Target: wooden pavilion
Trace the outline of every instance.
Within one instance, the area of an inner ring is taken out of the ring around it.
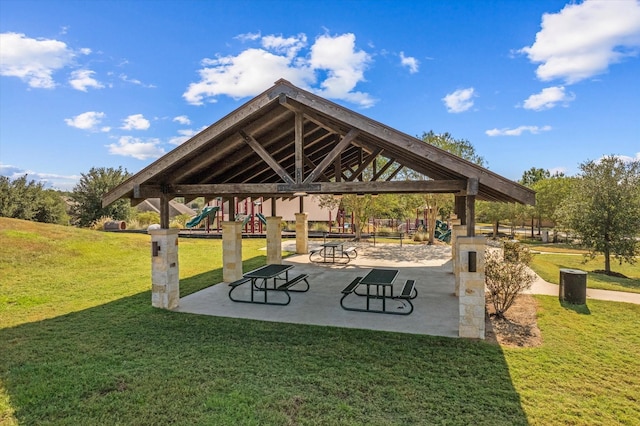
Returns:
[[[169,230],[169,201],[176,197],[184,197],[186,202],[201,196],[208,200],[218,197],[229,199],[262,197],[272,200],[272,213],[277,198],[300,197],[300,225],[297,229],[298,252],[306,252],[307,230],[303,200],[309,194],[450,193],[455,195],[455,213],[464,227],[460,236],[474,237],[475,221],[475,200],[535,204],[535,192],[486,169],[302,89],[284,80],[278,80],[273,86],[207,128],[131,177],[102,197],[103,205],[109,205],[119,199],[128,198],[134,206],[147,198],[161,198],[161,233],[151,238],[154,245],[154,287],[154,306],[169,308],[177,306],[177,234]],[[223,229],[223,260],[225,281],[235,280],[242,274],[240,229],[230,221]],[[273,212],[271,231],[267,222],[268,262],[278,262],[280,249],[279,219]],[[402,181],[394,179],[403,168],[411,169],[426,177],[422,180]],[[162,252],[156,248],[175,245],[175,257],[172,249]],[[231,202],[230,218],[236,216]]]

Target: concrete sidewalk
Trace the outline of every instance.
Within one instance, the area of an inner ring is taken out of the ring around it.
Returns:
[[[640,304],[640,293],[636,293],[613,291],[587,288],[587,299],[592,299],[610,301],[631,303],[634,304]],[[537,278],[530,289],[524,293],[533,294],[548,295],[555,296],[559,296],[559,285],[547,282],[538,276],[536,275]]]

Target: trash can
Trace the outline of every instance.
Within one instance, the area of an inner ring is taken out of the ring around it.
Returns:
[[[586,304],[586,294],[587,272],[573,269],[560,269],[559,300],[578,305],[582,305]]]
[[[103,228],[106,231],[110,231],[125,230],[126,228],[126,222],[124,221],[110,221],[104,223]]]

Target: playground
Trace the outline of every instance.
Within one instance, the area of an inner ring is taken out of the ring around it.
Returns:
[[[264,197],[254,199],[248,198],[243,199],[235,198],[231,201],[224,202],[219,198],[211,201],[203,207],[200,213],[192,217],[185,225],[190,235],[203,235],[220,234],[222,229],[222,222],[229,220],[229,202],[233,202],[235,206],[234,221],[242,223],[242,234],[261,235],[266,235],[266,217],[271,215],[273,207],[264,201]],[[328,237],[335,236],[342,238],[346,235],[354,236],[354,215],[341,208],[333,209],[322,209],[314,198],[306,202],[309,211],[309,220],[315,223],[319,230],[310,229],[311,233],[318,233]],[[402,234],[402,238],[411,238],[417,233],[424,233],[428,231],[427,224],[427,209],[416,209],[415,218],[407,219],[390,219],[370,218],[363,227],[363,233],[368,237],[396,235]],[[436,220],[434,236],[439,241],[449,243],[451,239],[451,225],[441,220]],[[283,230],[287,231],[287,223],[295,220],[295,214],[298,207],[297,203],[282,204],[277,210],[284,218]]]

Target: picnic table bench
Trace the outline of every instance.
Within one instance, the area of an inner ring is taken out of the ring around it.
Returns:
[[[411,300],[417,298],[417,290],[415,287],[415,280],[406,280],[398,296],[393,296],[393,283],[398,273],[398,270],[380,269],[373,268],[365,277],[357,277],[342,290],[342,296],[340,300],[341,307],[346,310],[401,315],[408,315],[412,313],[414,308],[413,304]],[[345,303],[345,299],[352,294],[366,298],[366,303],[364,308]],[[387,301],[396,301],[398,300],[402,302],[400,306],[396,306],[397,310],[393,310],[387,309]],[[381,308],[371,306],[371,301],[375,299],[381,300]],[[367,287],[366,294],[359,293],[355,290],[361,285]],[[375,287],[375,293],[371,293],[371,287]],[[387,289],[389,289],[389,295],[387,295]],[[409,309],[405,310],[408,304]]]
[[[307,280],[308,274],[301,274],[294,277],[290,278],[288,272],[294,266],[290,265],[268,265],[245,274],[241,279],[230,283],[229,298],[234,302],[276,305],[288,305],[291,300],[289,292],[304,292],[308,291],[310,287]],[[233,293],[243,285],[248,283],[250,287],[250,298],[239,298]],[[278,296],[275,301],[268,298],[271,293],[285,294],[284,300]],[[305,286],[301,289],[295,288],[291,288],[304,281]],[[261,298],[255,298],[256,291],[264,296]],[[269,281],[273,279],[273,284],[270,288]],[[278,281],[285,281],[279,284]]]
[[[405,232],[392,232],[382,231],[380,232],[375,232],[372,234],[374,243],[374,247],[376,244],[376,238],[378,238],[399,239],[401,248],[402,246],[403,240],[405,236]]]

